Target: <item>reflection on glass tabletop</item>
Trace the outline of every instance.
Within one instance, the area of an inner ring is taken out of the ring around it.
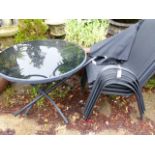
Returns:
[[[5,78],[12,81],[20,80],[23,81],[33,81],[50,79],[59,78],[66,75],[66,76],[79,69],[84,63],[86,59],[86,56],[82,48],[75,44],[67,42],[63,40],[42,40],[38,41],[32,41],[19,44],[13,46],[3,51],[0,55],[0,75]]]

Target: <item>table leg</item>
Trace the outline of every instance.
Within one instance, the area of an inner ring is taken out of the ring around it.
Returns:
[[[56,109],[57,111],[63,119],[66,124],[68,124],[68,120],[67,119],[64,115],[60,109],[56,104],[44,91],[40,89],[40,91],[39,89],[40,93],[46,97]]]
[[[40,95],[35,98],[35,99],[25,106],[18,111],[13,113],[15,116],[19,115],[21,113],[27,109],[27,108],[31,107],[42,97],[44,96],[42,95]]]
[[[26,109],[24,113],[25,116],[27,116],[29,112],[32,107],[32,105]]]
[[[53,86],[47,90],[45,91],[41,90],[40,92],[41,94],[35,98],[35,99],[25,106],[18,111],[13,113],[15,116],[16,116],[25,111],[26,109],[25,115],[27,114],[32,107],[38,100],[44,96],[50,100],[52,104],[57,110],[63,119],[64,119],[65,123],[68,123],[68,121],[61,111],[57,106],[53,100],[47,95],[49,93],[53,90],[59,86],[65,81],[70,77],[66,78],[65,78],[58,82]]]

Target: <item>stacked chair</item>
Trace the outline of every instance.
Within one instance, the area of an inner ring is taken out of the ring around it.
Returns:
[[[96,44],[91,48],[91,52],[88,55],[88,63],[85,68],[85,73],[83,77],[84,81],[81,83],[85,83],[86,78],[87,79],[88,85],[91,90],[89,97],[88,97],[84,112],[85,119],[88,119],[90,115],[97,100],[101,93],[106,94],[116,95],[129,96],[135,94],[140,115],[140,117],[142,120],[145,109],[143,97],[141,89],[144,85],[155,72],[155,20],[141,20],[140,22],[132,26],[118,34],[110,38],[100,42]]]

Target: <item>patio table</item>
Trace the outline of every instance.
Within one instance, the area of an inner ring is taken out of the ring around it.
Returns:
[[[34,100],[18,111],[14,113],[15,116],[23,112],[27,113],[36,102],[42,97],[47,98],[50,102],[56,109],[63,119],[65,123],[69,123],[67,119],[59,108],[56,104],[48,94],[60,85],[66,80],[80,70],[84,65],[86,61],[86,55],[83,49],[77,45],[63,40],[47,40],[31,41],[18,44],[4,50],[0,55],[0,77],[4,78],[12,82],[30,84],[33,86],[39,84],[43,84],[47,83],[47,87],[49,82],[54,84],[49,88],[46,87],[39,89],[39,94]]]

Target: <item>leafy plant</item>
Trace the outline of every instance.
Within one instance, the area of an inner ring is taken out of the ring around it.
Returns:
[[[63,99],[67,96],[71,89],[71,86],[63,84],[65,85],[62,86],[57,88],[53,91],[50,93],[50,96],[53,98],[62,98]]]
[[[155,77],[152,77],[147,83],[145,86],[145,87],[150,89],[155,88]]]
[[[34,40],[45,39],[45,34],[48,28],[48,26],[44,23],[42,19],[22,19],[20,20],[19,21],[18,28],[18,32],[15,38],[15,42],[18,43],[20,43],[26,41],[30,41]]]
[[[54,99],[57,98],[62,98],[62,99],[66,97],[70,91],[71,89],[71,87],[67,85],[64,84],[63,86],[57,88],[48,94]],[[36,85],[29,89],[27,89],[27,94],[29,94],[30,98],[33,99],[38,95],[39,91],[40,88],[44,88],[42,89],[46,88],[47,89],[53,86],[53,83],[49,83],[51,84],[46,85],[48,84],[41,85],[37,84],[39,85]],[[44,105],[45,98],[43,97],[39,100],[38,100],[36,105],[39,107],[43,107]]]
[[[94,19],[92,20],[69,20],[66,25],[66,40],[77,43],[78,44],[85,47],[89,47],[100,40],[104,39],[105,33],[107,29],[108,25],[108,20]]]
[[[33,88],[27,89],[27,93],[29,94],[31,99],[33,99],[38,95],[39,91],[39,90],[41,87],[41,85],[34,85],[36,86],[31,87]],[[43,97],[37,101],[37,106],[39,107],[43,107],[44,105],[45,98]]]

